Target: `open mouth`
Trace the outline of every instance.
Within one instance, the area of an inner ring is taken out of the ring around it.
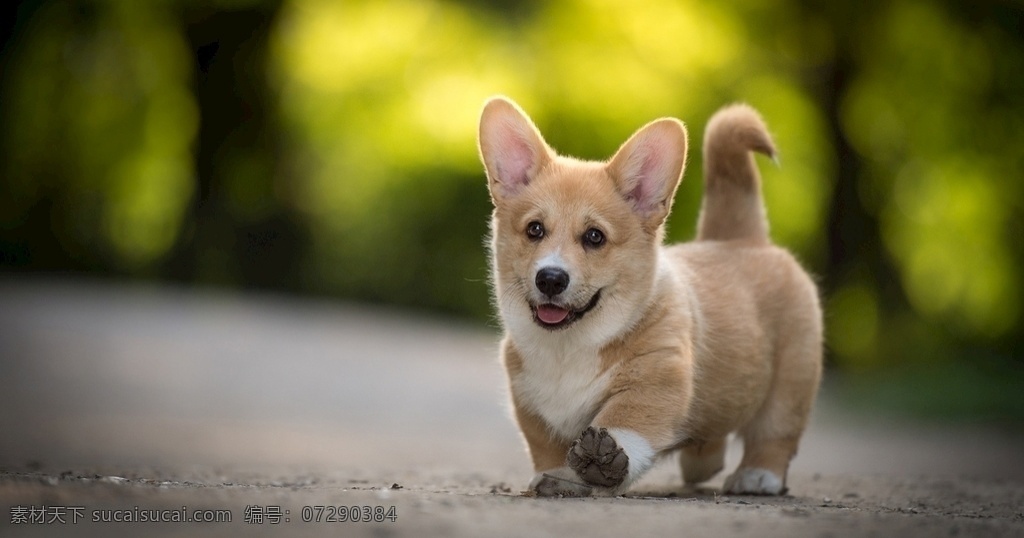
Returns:
[[[600,298],[601,293],[599,289],[587,304],[581,309],[575,309],[548,303],[535,306],[532,308],[535,322],[542,327],[549,330],[555,330],[563,328],[580,319],[588,312],[596,306]]]

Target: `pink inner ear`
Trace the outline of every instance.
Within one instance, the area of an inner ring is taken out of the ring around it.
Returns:
[[[501,150],[501,154],[497,163],[499,179],[503,186],[511,193],[517,191],[529,182],[529,173],[534,164],[535,156],[529,144],[525,141],[512,134],[508,138]]]
[[[634,152],[633,156],[638,162],[628,167],[630,176],[629,182],[633,184],[633,188],[629,192],[628,198],[634,202],[636,209],[642,212],[647,212],[653,209],[659,202],[659,183],[664,183],[666,174],[662,147],[656,140],[648,139],[641,142]]]
[[[627,199],[633,202],[637,206],[637,210],[641,208],[640,206],[644,205],[643,196],[644,198],[644,186],[643,177],[639,176],[636,180],[636,186],[627,194]]]
[[[527,120],[514,117],[495,118],[490,128],[487,146],[490,149],[494,175],[492,179],[497,185],[502,195],[513,195],[528,184],[541,158],[542,149],[537,146],[536,136]]]

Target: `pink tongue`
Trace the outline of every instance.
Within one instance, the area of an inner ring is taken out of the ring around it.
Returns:
[[[566,319],[569,313],[570,312],[566,309],[554,305],[549,304],[537,306],[537,317],[543,322],[547,324],[556,324],[561,322]]]

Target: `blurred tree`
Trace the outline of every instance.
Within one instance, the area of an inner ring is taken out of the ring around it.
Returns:
[[[856,7],[836,4],[810,16],[828,22],[840,45],[828,70],[832,73],[834,102],[826,102],[845,162],[832,210],[830,267],[832,306],[832,342],[839,358],[851,366],[869,366],[884,361],[926,361],[955,357],[956,341],[972,340],[1010,356],[1020,341],[1020,289],[1017,276],[1024,262],[1018,238],[1021,229],[1022,191],[1018,180],[1024,171],[1019,145],[1024,107],[1024,52],[1019,31],[1024,10],[1001,3],[946,4],[919,2]]]
[[[170,252],[163,270],[174,278],[207,282],[301,289],[298,267],[299,254],[308,242],[302,222],[286,203],[287,178],[280,168],[281,155],[276,96],[267,88],[267,45],[280,4],[276,1],[252,1],[215,4],[180,2],[180,24],[187,37],[195,64],[194,93],[201,117],[195,153],[196,192],[187,210],[187,225],[174,250]]]
[[[174,243],[181,226],[183,210],[193,192],[190,148],[199,118],[188,86],[189,66],[187,48],[174,27],[163,24],[168,14],[160,4],[56,2],[21,6],[15,14],[20,27],[4,47],[4,82],[2,88],[3,139],[3,183],[0,198],[0,235],[6,264],[35,269],[86,268],[130,272],[147,270]]]
[[[215,5],[186,2],[151,4],[84,2],[32,2],[15,5],[4,53],[4,112],[13,127],[3,130],[5,161],[0,233],[6,265],[34,269],[90,268],[129,274],[160,274],[182,280],[300,288],[296,267],[305,239],[302,224],[281,200],[277,128],[273,125],[276,103],[267,86],[265,48],[279,4],[267,1],[231,2]]]

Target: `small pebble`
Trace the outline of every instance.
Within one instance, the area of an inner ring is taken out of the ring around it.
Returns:
[[[492,486],[490,492],[492,494],[509,493],[513,492],[510,486],[503,482],[500,483]]]

